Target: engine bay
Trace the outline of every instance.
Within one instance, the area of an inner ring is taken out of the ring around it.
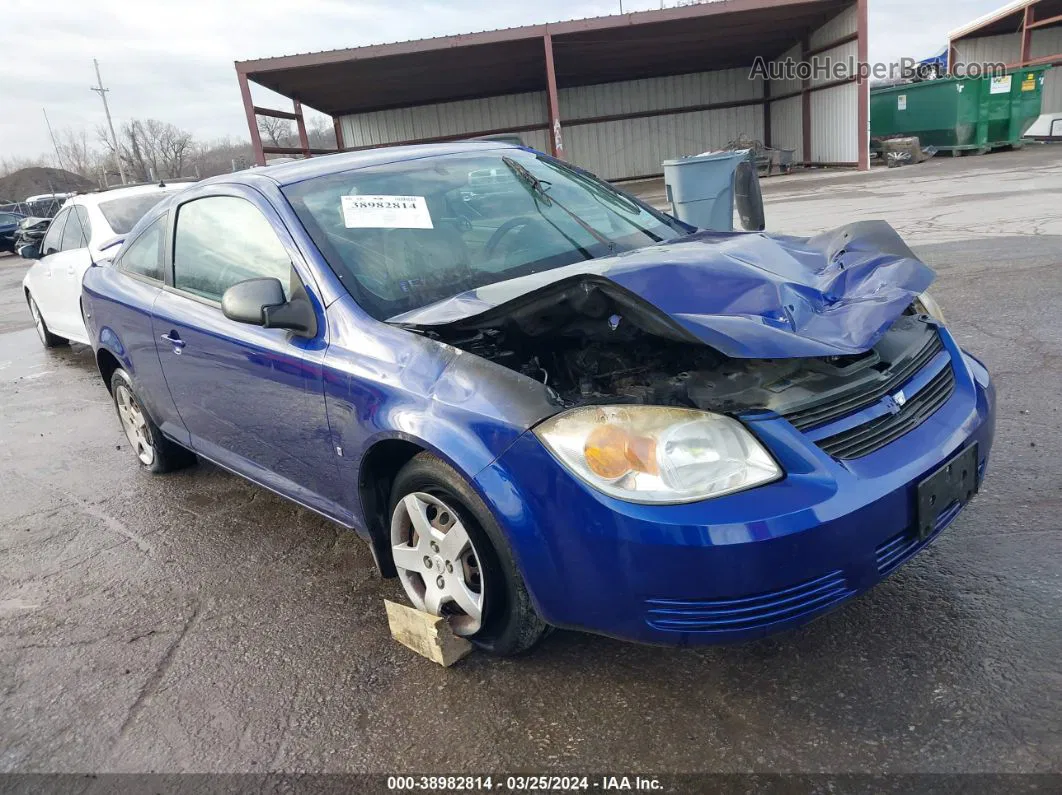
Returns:
[[[555,305],[544,311],[518,312],[472,326],[457,324],[428,333],[436,339],[509,368],[546,385],[560,404],[567,407],[592,404],[627,403],[690,407],[730,414],[762,409],[784,414],[865,392],[896,378],[896,373],[919,356],[938,337],[934,321],[908,308],[870,350],[854,355],[811,358],[748,359],[727,357],[704,343],[680,341],[661,334],[636,313],[619,314],[618,307],[604,304],[591,311],[559,311]]]

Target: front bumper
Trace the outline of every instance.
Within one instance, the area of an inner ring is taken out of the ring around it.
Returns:
[[[476,478],[476,486],[505,531],[535,605],[547,622],[636,641],[676,645],[721,643],[755,638],[804,623],[875,584],[931,541],[959,512],[957,508],[941,515],[931,536],[919,542],[915,532],[915,484],[972,442],[978,445],[978,485],[983,477],[993,439],[995,394],[986,369],[943,334],[955,371],[955,391],[939,410],[911,431],[869,455],[844,462],[830,457],[791,424],[773,414],[745,420],[787,471],[783,480],[738,494],[686,505],[651,506],[628,503],[598,493],[570,475],[529,431]]]

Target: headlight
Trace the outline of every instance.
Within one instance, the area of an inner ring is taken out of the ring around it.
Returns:
[[[932,298],[928,292],[923,292],[915,299],[914,306],[919,313],[928,315],[941,324],[945,324],[944,316],[939,304]]]
[[[642,406],[589,406],[568,411],[539,424],[534,433],[570,471],[597,490],[626,501],[642,503],[687,503],[740,491],[778,479],[783,474],[768,452],[738,421],[720,414],[677,408]]]

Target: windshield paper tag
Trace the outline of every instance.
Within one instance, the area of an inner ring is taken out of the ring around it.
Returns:
[[[344,221],[346,228],[434,229],[433,222],[424,196],[366,195],[345,195],[341,197]]]

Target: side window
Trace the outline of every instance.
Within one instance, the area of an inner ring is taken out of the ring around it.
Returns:
[[[88,246],[92,236],[91,224],[88,212],[84,206],[79,205],[74,209],[81,224],[83,232],[83,246]]]
[[[63,234],[60,249],[62,251],[69,251],[85,247],[87,244],[83,228],[78,215],[74,209],[71,209],[68,214],[69,216]]]
[[[53,219],[43,240],[41,250],[42,256],[53,254],[59,251],[65,225],[70,214],[70,210],[64,210]]]
[[[121,271],[163,282],[162,247],[168,215],[163,215],[152,223],[131,245],[122,252],[115,266]]]
[[[8,214],[4,213],[0,213],[0,224],[4,225],[13,223],[17,220],[15,215]]]
[[[292,264],[287,252],[268,221],[254,205],[242,198],[217,196],[195,200],[181,206],[178,212],[174,243],[174,287],[210,300],[219,301],[227,288],[239,282],[252,278],[275,277],[281,281],[286,296],[290,297],[290,288]]]

